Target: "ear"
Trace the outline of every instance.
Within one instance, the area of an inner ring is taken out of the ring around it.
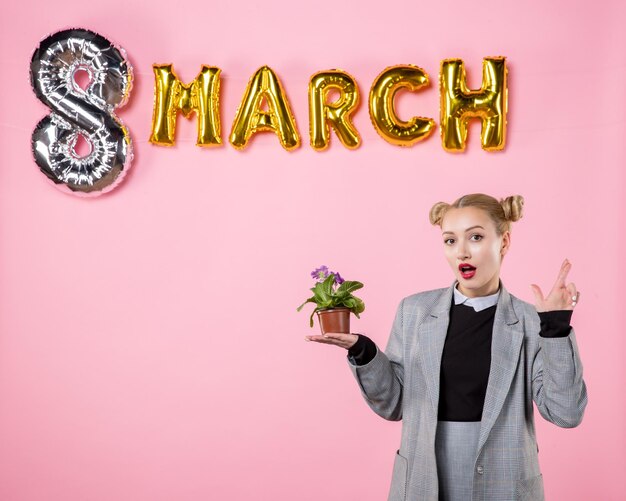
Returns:
[[[501,256],[504,257],[504,256],[508,251],[509,250],[511,241],[510,236],[510,231],[506,231],[503,235],[502,237],[501,250]]]

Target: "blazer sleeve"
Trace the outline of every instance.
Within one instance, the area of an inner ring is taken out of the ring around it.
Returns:
[[[356,361],[349,354],[347,358],[349,366],[361,390],[362,395],[369,406],[375,413],[388,420],[397,421],[402,419],[402,403],[404,372],[404,345],[403,318],[404,298],[398,306],[388,342],[384,353],[377,345],[375,357],[364,365],[357,365]]]
[[[583,368],[576,341],[574,328],[570,326],[568,335],[560,337],[545,337],[538,335],[538,349],[533,360],[532,371],[532,390],[533,398],[542,417],[560,427],[567,428],[577,427],[581,422],[587,403],[587,391],[583,376]],[[533,314],[532,326],[533,332],[540,333],[540,319],[533,306]]]

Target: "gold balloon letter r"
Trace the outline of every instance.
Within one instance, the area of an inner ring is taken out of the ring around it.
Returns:
[[[321,151],[328,147],[330,140],[330,126],[332,126],[342,144],[349,149],[357,148],[360,144],[361,140],[358,132],[351,121],[351,116],[359,104],[359,90],[355,79],[350,75],[340,70],[329,70],[316,73],[311,78],[309,86],[310,145],[316,150]],[[331,90],[339,92],[339,97],[334,103],[327,103],[327,97]]]

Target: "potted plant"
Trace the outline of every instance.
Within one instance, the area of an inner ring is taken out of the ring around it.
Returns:
[[[315,294],[297,308],[298,312],[308,303],[315,303],[316,307],[313,311],[310,318],[310,327],[314,326],[313,316],[317,313],[322,333],[331,332],[350,333],[350,312],[354,313],[358,319],[365,308],[364,302],[360,298],[353,296],[352,292],[363,287],[363,283],[356,281],[347,281],[342,278],[339,273],[329,271],[327,266],[321,266],[310,274],[317,282],[314,287],[310,289]]]

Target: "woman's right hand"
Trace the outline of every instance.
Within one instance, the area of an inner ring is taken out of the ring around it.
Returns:
[[[353,334],[337,333],[329,332],[323,335],[317,335],[305,336],[305,341],[311,341],[326,344],[330,344],[342,347],[346,349],[346,350],[353,346],[357,342],[358,338],[358,334]]]

